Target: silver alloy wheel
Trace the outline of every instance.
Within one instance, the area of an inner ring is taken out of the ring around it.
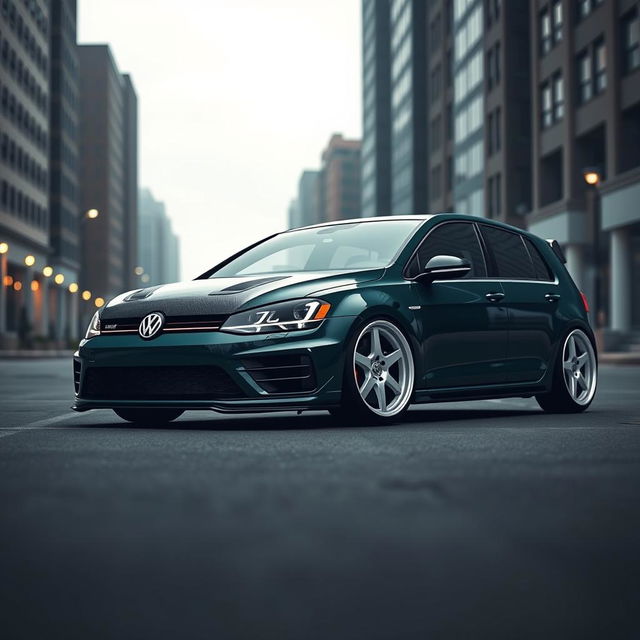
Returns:
[[[597,380],[597,364],[594,349],[589,339],[584,332],[579,329],[575,329],[566,338],[563,349],[563,375],[566,387],[573,401],[579,405],[587,405],[591,400],[595,392]]]
[[[353,367],[357,389],[363,401],[372,412],[382,417],[391,417],[401,412],[410,400],[414,383],[414,363],[409,344],[403,334],[393,323],[383,320],[376,320],[367,325],[360,334],[355,344]]]

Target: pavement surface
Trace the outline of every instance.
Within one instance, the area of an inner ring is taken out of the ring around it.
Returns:
[[[167,428],[133,428],[108,411],[75,414],[70,411],[72,389],[70,360],[0,360],[0,621],[2,638],[182,638],[367,639],[392,638],[640,638],[640,368],[602,366],[598,395],[585,415],[556,416],[543,414],[533,399],[417,406],[401,424],[386,428],[354,428],[337,422],[326,413],[230,417],[191,411]]]

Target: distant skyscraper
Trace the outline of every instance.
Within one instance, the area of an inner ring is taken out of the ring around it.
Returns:
[[[298,199],[299,225],[302,226],[312,225],[320,221],[319,202],[319,180],[320,172],[316,170],[305,170],[301,175],[298,186]]]
[[[320,176],[319,197],[320,221],[330,221],[360,217],[360,158],[361,142],[357,140],[347,140],[340,134],[334,134],[322,155],[322,168]]]
[[[288,228],[290,229],[295,228],[300,226],[300,219],[298,202],[297,198],[291,200],[288,211]]]
[[[49,44],[51,17],[48,2],[3,2],[0,11],[0,241],[6,252],[0,254],[0,343],[14,348],[29,326],[36,335],[47,335],[48,323],[41,287],[43,282],[41,270],[47,264],[49,249],[49,67]]]
[[[147,286],[178,281],[180,277],[179,260],[179,242],[177,236],[173,233],[171,220],[167,215],[164,203],[155,199],[151,191],[144,187],[140,192],[139,196],[138,263],[145,273],[138,275],[136,287]]]
[[[138,244],[137,237],[138,227],[138,116],[137,97],[131,76],[123,73],[124,127],[124,192],[123,196],[124,200],[124,289],[130,289],[136,285],[137,279],[135,272]]]
[[[131,272],[132,249],[128,235],[136,232],[131,227],[135,204],[131,196],[135,175],[135,97],[131,81],[120,75],[108,45],[83,45],[78,47],[80,66],[81,143],[80,154],[81,212],[96,209],[99,213],[98,218],[83,225],[83,287],[106,299],[130,287],[132,283]]]
[[[50,279],[45,279],[42,284],[42,298],[53,297],[51,301],[45,300],[45,314],[49,308],[55,309],[56,317],[49,318],[49,325],[55,329],[56,338],[63,338],[67,332],[74,338],[79,330],[78,320],[79,294],[70,292],[67,286],[79,283],[80,257],[80,224],[78,172],[79,168],[79,114],[78,59],[76,43],[76,0],[56,0],[52,2],[51,29],[50,113],[51,121],[50,144],[50,201],[51,265],[56,273],[64,274],[66,286],[50,286]]]
[[[427,169],[428,137],[427,120],[427,92],[426,75],[427,71],[426,34],[427,25],[426,14],[428,3],[423,0],[391,0],[391,172],[392,208],[394,214],[428,213],[428,184]]]
[[[391,214],[391,101],[390,80],[391,76],[390,57],[390,0],[362,0],[363,119],[363,130],[361,172],[361,215],[366,217]]]

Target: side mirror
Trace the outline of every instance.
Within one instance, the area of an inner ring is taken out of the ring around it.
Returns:
[[[471,269],[471,265],[469,261],[455,256],[445,255],[439,255],[431,258],[428,262],[423,271],[416,278],[422,282],[431,282],[435,280],[444,280],[462,278],[468,274]]]

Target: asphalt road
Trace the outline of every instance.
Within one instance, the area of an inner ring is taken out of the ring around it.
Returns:
[[[350,428],[323,414],[224,417],[213,413],[187,413],[169,428],[135,429],[108,412],[72,414],[70,361],[0,361],[0,633],[3,638],[207,638],[342,639],[419,638],[640,638],[640,368],[602,367],[600,389],[591,410],[583,415],[545,416],[531,399],[417,406],[403,423],[389,428]]]

